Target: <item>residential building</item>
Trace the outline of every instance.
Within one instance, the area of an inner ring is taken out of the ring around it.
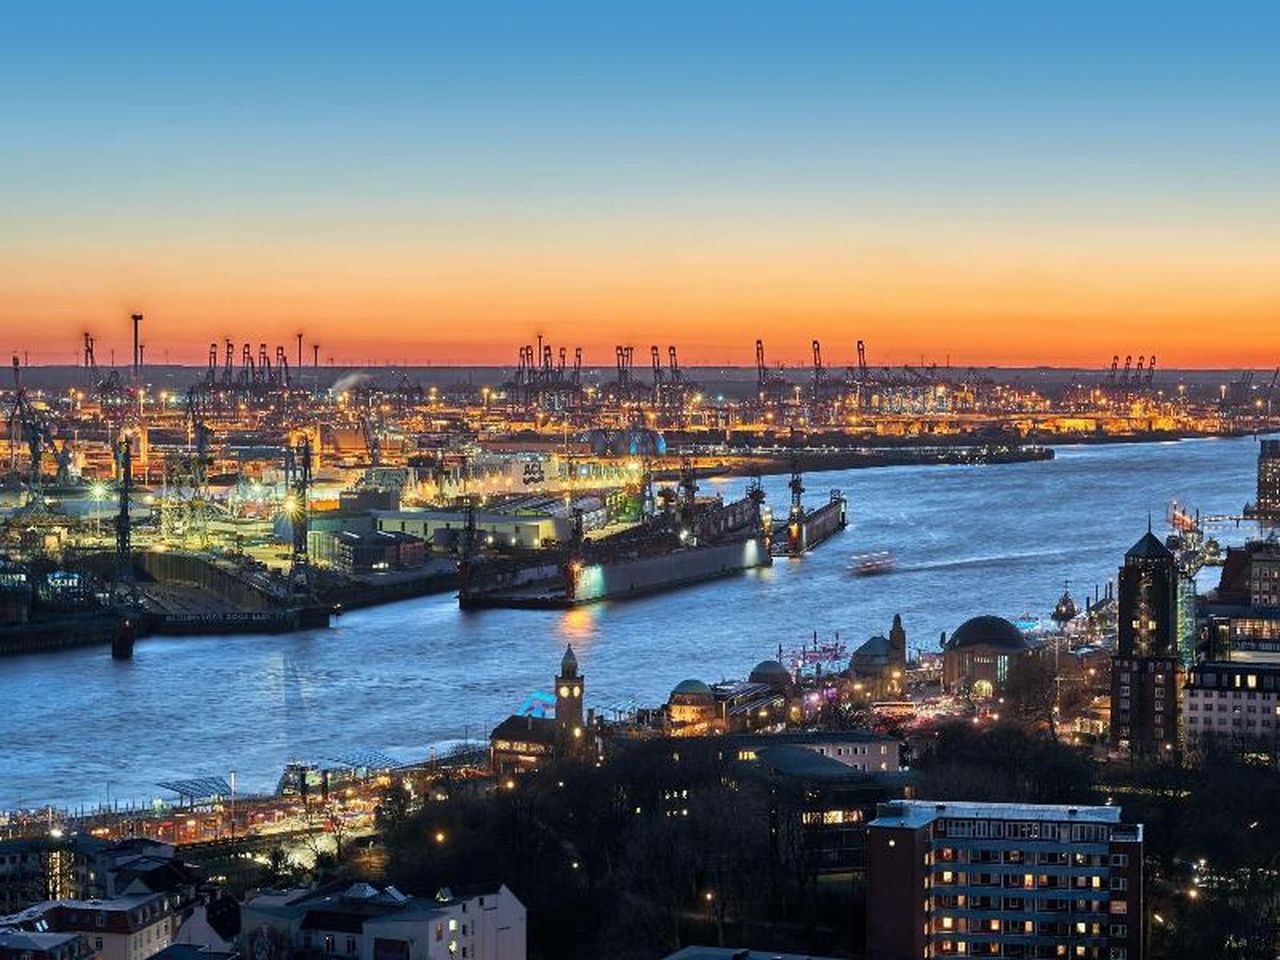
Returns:
[[[1121,809],[1111,806],[1026,805],[904,800],[882,804],[868,831],[868,960],[914,960],[944,957],[1082,958],[1086,960],[1140,960],[1144,955],[1143,826],[1121,823]]]
[[[668,955],[664,960],[835,960],[810,954],[781,954],[775,951],[738,948],[699,946],[689,946]]]
[[[248,900],[242,907],[242,953],[254,957],[322,957],[328,960],[526,960],[526,913],[524,907],[505,885],[497,884],[468,888],[442,889],[434,899],[407,896],[393,887],[377,888],[365,882],[261,894]]]
[[[820,875],[864,873],[867,829],[880,803],[904,796],[908,788],[907,776],[896,771],[897,742],[854,744],[852,748],[876,750],[882,747],[895,756],[894,771],[866,772],[850,764],[805,746],[786,743],[786,735],[778,735],[778,744],[736,750],[738,761],[729,768],[739,780],[762,779],[768,786],[770,823],[778,828],[789,823],[798,829],[800,848],[810,868]],[[786,829],[771,832],[771,842],[777,844],[780,836],[793,835]]]
[[[30,905],[53,899],[70,898],[84,899],[108,895],[109,842],[86,835],[75,834],[71,836],[49,836],[0,840],[0,915],[14,913]]]
[[[1179,742],[1179,695],[1182,666],[1178,644],[1178,564],[1173,554],[1149,529],[1143,537],[1127,552],[1118,577],[1118,634],[1111,679],[1111,748],[1143,757],[1157,757],[1172,752]]]
[[[1255,507],[1258,516],[1265,520],[1280,520],[1280,440],[1272,439],[1265,439],[1261,441],[1257,466],[1257,478]]]
[[[0,919],[0,926],[7,926],[26,931],[82,934],[99,960],[148,960],[169,945],[181,920],[181,899],[175,895],[148,892],[131,894],[105,899],[48,901],[31,906],[17,914]]]
[[[895,773],[900,770],[901,743],[897,738],[864,730],[845,730],[841,731],[786,731],[764,734],[732,734],[724,737],[724,744],[731,758],[741,762],[755,761],[762,749],[785,747],[802,748],[834,761],[855,771],[874,773],[886,772]]]
[[[94,954],[84,937],[73,933],[42,933],[0,928],[0,960],[91,960]]]
[[[1277,760],[1277,744],[1280,737],[1280,663],[1204,661],[1189,669],[1184,690],[1184,727],[1187,746],[1200,751],[1220,750]]]

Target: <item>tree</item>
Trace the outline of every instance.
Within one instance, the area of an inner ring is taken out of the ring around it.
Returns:
[[[1044,653],[1034,652],[1013,658],[1004,687],[1004,698],[1008,712],[1016,719],[1031,727],[1046,725],[1056,741],[1057,702],[1056,674],[1052,663]]]

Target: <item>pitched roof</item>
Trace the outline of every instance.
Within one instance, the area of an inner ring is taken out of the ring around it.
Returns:
[[[1149,530],[1126,552],[1126,557],[1141,559],[1172,559],[1174,554]]]

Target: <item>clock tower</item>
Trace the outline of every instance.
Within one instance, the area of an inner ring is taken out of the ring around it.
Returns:
[[[562,658],[560,674],[556,679],[556,698],[555,719],[557,738],[563,749],[575,753],[584,746],[586,734],[583,719],[583,705],[584,677],[579,674],[577,659],[570,645]]]

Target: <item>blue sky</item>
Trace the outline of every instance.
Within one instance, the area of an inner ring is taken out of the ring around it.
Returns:
[[[919,250],[927,265],[931,243],[995,244],[1004,229],[1013,248],[1046,246],[1066,255],[1142,242],[1169,243],[1183,263],[1231,246],[1271,251],[1276,241],[1280,6],[1272,4],[933,3],[473,4],[85,4],[24,3],[6,11],[0,38],[0,118],[7,146],[0,153],[0,275],[21,281],[8,300],[0,293],[0,317],[42,316],[61,337],[76,311],[113,315],[134,292],[174,313],[194,303],[190,324],[204,323],[212,307],[178,257],[224,256],[235,303],[272,315],[274,288],[229,252],[233,243],[259,265],[267,248],[286,261],[317,264],[385,245],[388,263],[419,253],[439,265],[447,249],[514,262],[530,246],[565,259],[596,257],[620,236],[647,238],[643,250],[623,245],[611,252],[652,279],[663,263],[646,255],[664,245],[684,245],[721,264],[767,255],[769,237],[814,237],[804,255],[820,270],[840,244],[887,243]],[[308,299],[293,297],[289,307],[332,325]],[[527,277],[534,314],[555,308]],[[1250,310],[1275,301],[1274,290],[1255,290]]]

